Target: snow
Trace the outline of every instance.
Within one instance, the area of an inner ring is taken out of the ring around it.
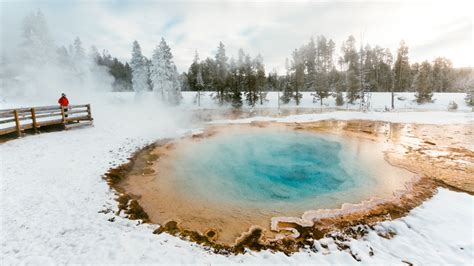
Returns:
[[[2,265],[19,264],[88,263],[240,263],[260,264],[265,263],[352,264],[356,262],[349,252],[337,250],[332,238],[322,239],[317,244],[319,252],[304,250],[291,256],[267,251],[228,256],[216,255],[195,244],[166,234],[155,235],[151,232],[158,226],[142,224],[120,217],[116,217],[113,212],[105,213],[100,212],[108,209],[117,210],[113,193],[101,177],[109,167],[123,162],[136,149],[159,138],[173,137],[200,130],[189,126],[187,113],[180,110],[197,108],[189,102],[191,93],[184,93],[184,107],[165,109],[151,102],[144,104],[132,102],[133,94],[107,94],[105,99],[91,101],[95,126],[29,136],[0,144],[0,177],[1,201],[0,256]],[[467,194],[440,189],[435,196],[410,212],[407,217],[380,223],[363,238],[348,242],[352,250],[364,263],[391,264],[400,264],[405,261],[417,264],[463,264],[472,265],[474,261],[474,237],[472,227],[474,223],[474,198]],[[335,112],[278,118],[282,121],[306,121],[311,119],[330,118],[344,119],[359,118],[408,122],[472,123],[472,113],[467,113],[467,108],[458,101],[463,112],[444,112],[444,101],[463,98],[462,94],[453,94],[448,97],[434,96],[439,99],[440,106],[431,106],[438,111],[412,112]],[[0,104],[0,108],[26,106],[32,103],[11,101]],[[379,233],[393,230],[397,234],[391,239],[382,238]],[[35,105],[48,104],[36,101]],[[204,107],[209,108],[211,104],[204,103]],[[323,247],[324,242],[328,243],[328,248]],[[375,255],[369,255],[371,248]]]
[[[307,114],[299,115],[293,115],[279,118],[269,117],[254,117],[242,119],[230,120],[216,120],[212,122],[216,124],[225,123],[249,123],[253,121],[272,121],[289,123],[290,122],[309,122],[330,119],[347,120],[358,119],[404,123],[435,124],[447,124],[472,123],[474,118],[473,113],[451,112],[364,112],[358,112],[336,111],[337,112]]]
[[[415,94],[410,92],[395,93],[395,107],[398,111],[405,110],[430,110],[447,111],[450,101],[455,101],[458,105],[458,111],[471,111],[472,107],[467,106],[464,99],[465,97],[465,93],[434,93],[434,102],[420,105],[415,102]],[[373,92],[371,95],[371,111],[382,111],[391,106],[391,94],[386,92]],[[302,92],[303,96],[299,107],[308,108],[321,108],[319,101],[314,104],[313,99],[312,92]],[[268,92],[267,97],[268,101],[261,105],[256,105],[256,108],[278,108],[278,92]],[[201,108],[217,107],[217,105],[211,98],[212,92],[205,92],[206,96],[202,97],[201,102]],[[183,103],[188,106],[192,106],[193,108],[197,108],[193,102],[196,92],[183,92]],[[330,97],[323,100],[323,108],[336,108],[334,97]],[[341,110],[359,110],[359,103],[356,102],[352,105],[345,104],[337,108]],[[294,108],[297,106],[293,101],[288,104],[284,104],[280,103],[282,108]],[[405,100],[400,100],[399,98],[405,98]]]

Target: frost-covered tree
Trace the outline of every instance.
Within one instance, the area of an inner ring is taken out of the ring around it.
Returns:
[[[36,64],[40,65],[49,63],[50,64],[55,62],[55,47],[45,18],[42,12],[39,9],[36,13],[32,13],[24,18],[22,28],[22,36],[23,38],[21,46],[22,50],[22,58],[29,64]]]
[[[65,46],[62,46],[57,48],[57,58],[58,62],[64,69],[68,69],[71,68],[72,63],[71,60],[69,53]]]
[[[429,62],[428,61],[424,61],[421,65],[418,73],[416,77],[415,78],[414,82],[416,93],[415,95],[417,103],[422,104],[422,103],[431,102],[433,93],[432,90],[432,68]]]
[[[160,97],[162,101],[174,105],[179,104],[182,98],[181,93],[181,88],[179,80],[179,75],[177,71],[176,67],[172,59],[173,58],[170,47],[167,44],[163,37],[161,42],[155,49],[153,53],[152,59],[151,74],[151,79],[153,86],[153,91]]]
[[[139,95],[148,90],[148,68],[146,64],[146,61],[142,53],[139,43],[135,40],[133,43],[132,52],[132,57],[130,62],[130,66],[132,70],[132,83],[133,89],[137,95]]]
[[[89,66],[86,62],[86,59],[85,50],[82,45],[82,43],[79,37],[76,37],[73,44],[72,45],[71,62],[72,60],[74,70],[77,76],[78,76],[81,83],[83,82],[87,71],[90,71]]]
[[[76,61],[80,62],[84,60],[85,60],[85,50],[82,45],[82,42],[79,37],[76,37],[73,44],[74,52],[73,57],[75,62]]]

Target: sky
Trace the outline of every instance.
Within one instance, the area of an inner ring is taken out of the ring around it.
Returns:
[[[87,48],[94,44],[100,50],[105,49],[121,60],[130,61],[132,44],[135,39],[140,43],[145,56],[149,57],[163,36],[170,46],[179,71],[187,71],[197,50],[201,59],[214,55],[220,40],[225,44],[228,57],[236,57],[238,49],[242,48],[253,57],[259,54],[263,56],[267,71],[275,70],[283,74],[285,67],[285,58],[290,57],[293,50],[308,42],[310,38],[323,35],[334,40],[338,52],[343,41],[353,34],[359,44],[386,47],[395,53],[401,39],[408,43],[410,62],[419,62],[441,56],[451,59],[455,67],[474,66],[474,1],[451,0],[447,1],[285,1],[152,1],[106,0],[102,1],[80,0],[50,0],[26,1],[0,0],[0,32],[2,53],[7,53],[17,46],[21,39],[21,21],[28,13],[41,9],[45,16],[56,45],[69,45],[78,35]]]

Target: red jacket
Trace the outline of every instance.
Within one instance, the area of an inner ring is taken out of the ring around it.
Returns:
[[[61,106],[65,107],[69,105],[69,103],[68,99],[64,96],[62,96],[58,101],[58,102]]]

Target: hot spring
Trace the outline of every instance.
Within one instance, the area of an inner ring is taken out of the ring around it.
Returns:
[[[218,233],[217,241],[224,243],[232,243],[252,226],[259,226],[267,230],[268,237],[274,234],[269,229],[271,218],[277,216],[290,216],[300,217],[305,211],[322,209],[339,208],[345,203],[358,203],[376,197],[391,197],[395,190],[403,188],[404,183],[414,175],[405,170],[391,166],[384,159],[384,144],[366,139],[300,130],[295,130],[280,126],[265,127],[239,126],[228,126],[215,130],[210,136],[199,138],[183,138],[163,147],[158,147],[153,153],[160,158],[152,164],[153,174],[147,173],[128,178],[124,185],[125,190],[133,195],[139,195],[141,205],[150,217],[151,221],[162,224],[171,220],[176,221],[186,229],[203,233],[211,229]]]

